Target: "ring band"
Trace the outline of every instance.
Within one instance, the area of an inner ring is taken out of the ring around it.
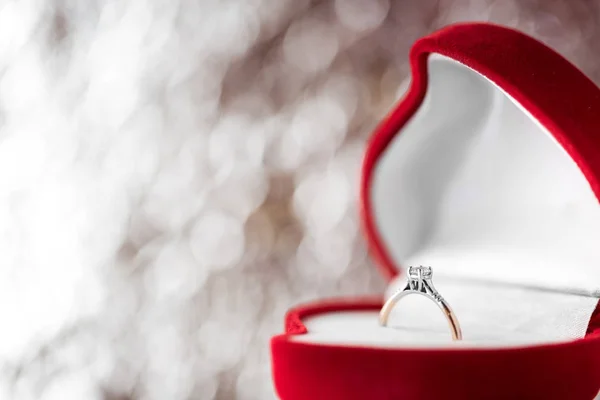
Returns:
[[[437,291],[432,284],[432,278],[433,272],[431,267],[409,267],[406,287],[395,292],[385,303],[380,312],[379,318],[381,326],[387,326],[390,313],[397,303],[404,297],[411,294],[420,294],[434,301],[442,311],[447,319],[452,333],[452,337],[454,341],[462,340],[462,332],[457,318],[450,306]]]

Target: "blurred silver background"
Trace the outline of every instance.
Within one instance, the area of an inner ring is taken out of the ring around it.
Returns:
[[[595,81],[599,81],[600,6],[598,1],[402,1],[382,0],[123,1],[27,0],[0,4],[0,385],[0,399],[41,399],[45,400],[222,399],[262,400],[274,397],[270,374],[268,338],[282,331],[284,311],[299,302],[332,296],[382,293],[384,282],[367,259],[357,224],[358,173],[365,141],[375,124],[401,94],[409,72],[406,60],[412,41],[450,23],[469,20],[490,21],[518,28],[544,41],[570,59]]]

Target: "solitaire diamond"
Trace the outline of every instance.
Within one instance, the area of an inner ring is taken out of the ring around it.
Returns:
[[[432,268],[427,266],[411,267],[413,266],[410,266],[408,272],[409,276],[413,278],[431,278],[432,276]]]

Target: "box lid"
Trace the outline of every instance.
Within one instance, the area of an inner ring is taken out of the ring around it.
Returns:
[[[390,280],[408,263],[434,264],[438,275],[516,283],[568,291],[573,290],[595,295],[600,291],[600,254],[596,244],[600,239],[600,179],[600,91],[592,81],[560,55],[532,38],[507,28],[486,24],[463,24],[449,27],[416,42],[410,53],[412,80],[406,95],[376,129],[368,145],[363,166],[360,199],[360,212],[368,244],[383,274]]]

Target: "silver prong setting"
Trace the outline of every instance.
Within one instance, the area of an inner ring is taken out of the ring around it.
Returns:
[[[398,290],[394,295],[387,300],[380,312],[380,321],[381,325],[386,326],[391,312],[398,301],[407,295],[412,293],[422,295],[434,301],[444,313],[448,321],[451,331],[453,340],[462,340],[462,332],[456,316],[450,306],[438,292],[433,285],[432,281],[433,273],[433,269],[429,266],[421,266],[415,267],[411,266],[408,270],[406,287],[402,290]]]

